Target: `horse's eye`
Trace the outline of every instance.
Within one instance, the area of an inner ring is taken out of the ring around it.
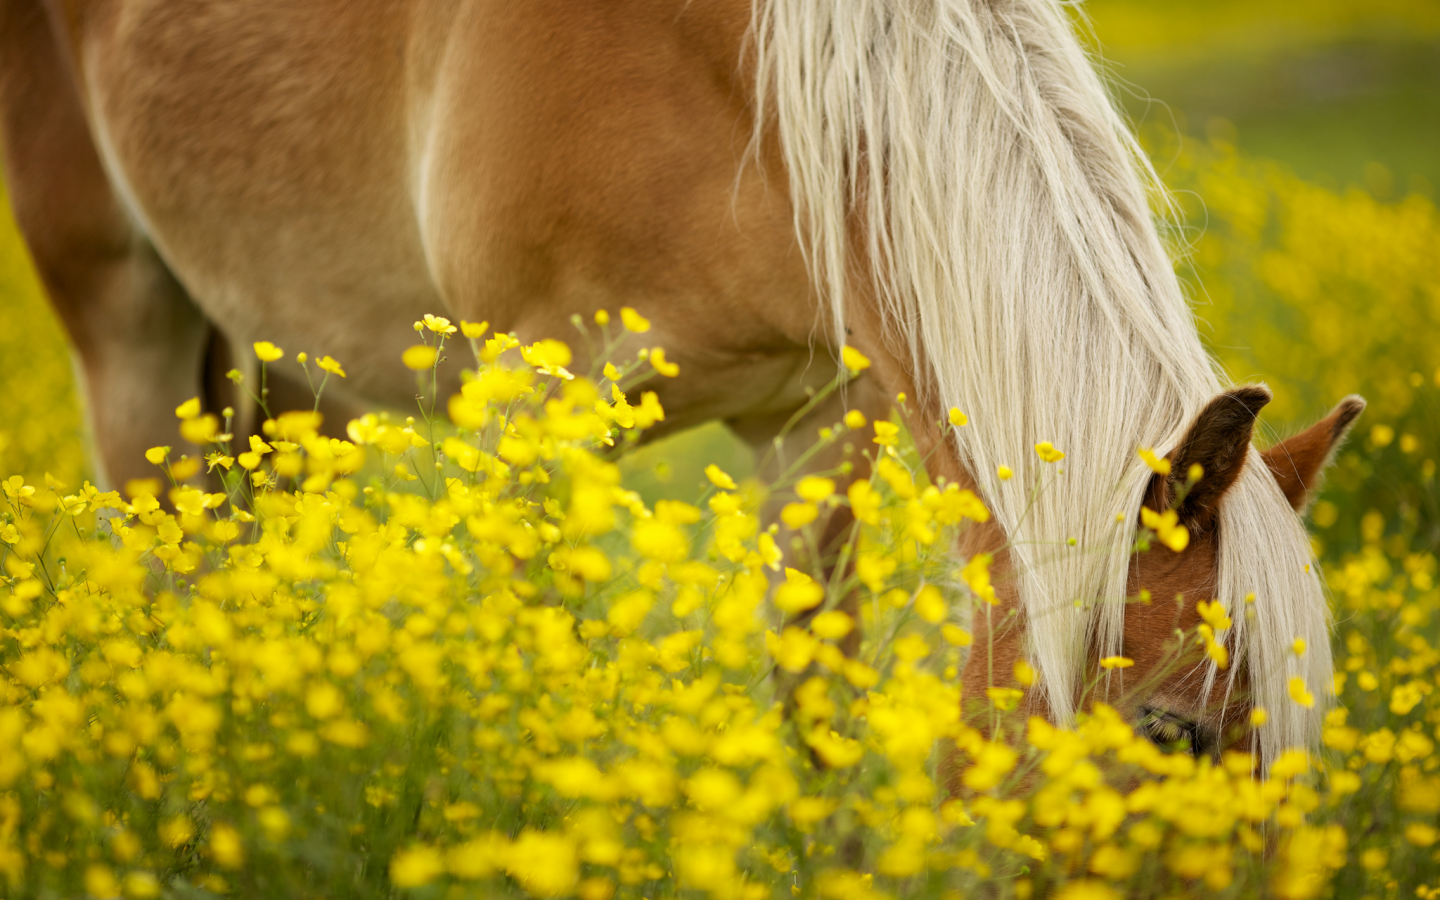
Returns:
[[[1201,729],[1199,725],[1163,710],[1151,709],[1143,709],[1137,730],[1153,743],[1162,749],[1172,752],[1185,752],[1197,758],[1203,754]]]

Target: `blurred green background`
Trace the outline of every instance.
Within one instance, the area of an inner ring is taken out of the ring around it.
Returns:
[[[1234,378],[1265,378],[1278,396],[1264,417],[1266,440],[1303,428],[1349,392],[1363,393],[1372,404],[1336,468],[1314,517],[1320,541],[1332,556],[1384,537],[1408,548],[1433,550],[1440,541],[1440,511],[1433,488],[1434,457],[1440,437],[1440,355],[1435,348],[1440,310],[1440,220],[1433,200],[1440,181],[1440,3],[1397,0],[1146,2],[1139,0],[1093,0],[1080,9],[1091,38],[1132,118],[1186,214],[1182,271],[1192,286],[1203,334]],[[0,470],[35,478],[47,471],[70,485],[87,476],[78,404],[62,335],[45,304],[9,215],[0,220]],[[651,497],[671,489],[688,495],[704,463],[715,459],[743,476],[750,468],[749,453],[720,427],[710,426],[645,449],[626,461],[629,480]]]

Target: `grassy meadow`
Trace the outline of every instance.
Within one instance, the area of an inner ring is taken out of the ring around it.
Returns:
[[[1440,585],[1435,460],[1440,453],[1440,211],[1440,10],[1416,1],[1180,4],[1096,0],[1088,25],[1185,217],[1176,238],[1205,339],[1233,377],[1266,379],[1277,396],[1262,418],[1264,443],[1304,426],[1350,392],[1371,402],[1310,516],[1335,607],[1336,704],[1326,717],[1322,753],[1288,752],[1260,776],[1250,755],[1230,751],[1218,763],[1155,747],[1102,703],[1068,730],[1019,715],[1024,690],[960,684],[959,671],[992,591],[986,559],[957,560],[945,548],[988,511],[968,492],[930,481],[893,425],[849,416],[818,436],[877,459],[875,477],[847,488],[825,475],[757,483],[749,451],[717,425],[630,450],[664,412],[646,386],[670,372],[662,355],[569,374],[570,351],[556,340],[525,347],[469,324],[430,318],[407,357],[422,393],[437,365],[473,371],[461,395],[430,398],[413,423],[377,414],[350,423],[343,441],[319,436],[312,415],[275,411],[260,440],[232,443],[225,422],[188,404],[176,410],[176,441],[204,445],[203,461],[157,447],[154,483],[117,494],[89,485],[77,394],[64,344],[8,217],[0,229],[0,896],[29,898],[518,897],[880,900],[907,897],[1440,897]],[[831,511],[844,506],[858,519],[834,568],[785,569],[781,548],[814,546]],[[649,327],[633,310],[585,325],[602,347]],[[181,486],[200,464],[222,476],[223,491]],[[296,367],[296,353],[260,344],[264,365]],[[766,494],[786,500],[781,523],[760,520]],[[1234,623],[1209,609],[1210,643]],[[344,364],[307,360],[318,380]]]

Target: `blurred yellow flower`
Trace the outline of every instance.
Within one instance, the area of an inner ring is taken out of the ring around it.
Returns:
[[[651,327],[651,322],[630,307],[621,307],[621,318],[624,329],[634,333],[644,333],[649,331]]]
[[[435,348],[428,345],[413,345],[405,350],[402,354],[402,362],[408,368],[418,371],[429,370],[434,366],[439,353]]]
[[[870,367],[871,361],[862,353],[851,346],[847,345],[841,348],[841,357],[843,365],[853,373],[857,373]]]

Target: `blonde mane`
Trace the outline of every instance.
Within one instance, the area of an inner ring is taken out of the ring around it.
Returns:
[[[1069,14],[1060,0],[756,0],[757,132],[774,127],[784,152],[799,232],[816,281],[827,295],[835,335],[844,336],[853,272],[868,270],[886,327],[908,350],[921,391],[968,412],[972,425],[954,431],[955,445],[1010,538],[1034,663],[1050,707],[1060,722],[1072,717],[1089,650],[1100,656],[1120,653],[1131,531],[1150,474],[1136,448],[1172,449],[1198,411],[1222,389],[1222,378],[1203,346],[1148,201],[1167,197],[1078,40]],[[1307,534],[1253,448],[1248,466],[1221,506],[1217,595],[1232,613],[1236,656],[1247,660],[1254,702],[1270,712],[1257,748],[1271,761],[1282,748],[1315,742],[1319,709],[1305,710],[1288,697],[1288,679],[1299,674],[1317,697],[1331,694],[1328,610]],[[1042,467],[1032,445],[1046,439],[1069,454],[1031,502]],[[1209,667],[1204,690],[1233,678]],[[1299,658],[1287,649],[1297,635],[1311,650]],[[1017,472],[1008,482],[994,474],[1003,463]],[[1246,618],[1244,597],[1254,592],[1254,617]]]

